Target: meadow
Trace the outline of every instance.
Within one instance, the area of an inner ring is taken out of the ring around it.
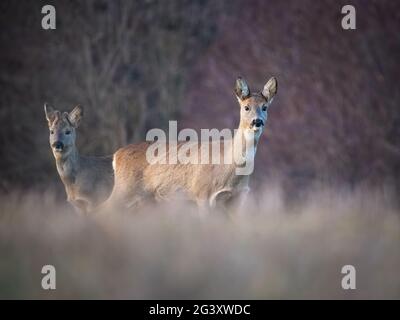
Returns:
[[[61,200],[57,199],[53,194],[17,193],[1,199],[0,230],[0,298],[37,299],[104,299],[176,299],[310,299],[367,299],[400,299],[400,280],[398,273],[400,266],[400,216],[388,195],[379,191],[338,191],[334,189],[320,189],[309,194],[306,200],[288,205],[281,196],[281,190],[277,185],[265,188],[249,200],[242,213],[229,217],[216,212],[201,218],[195,208],[186,204],[169,203],[137,212],[109,212],[104,215],[79,216]],[[56,269],[56,290],[42,290],[41,285],[41,267],[51,263]],[[341,268],[349,264],[356,268],[356,290],[343,290]]]

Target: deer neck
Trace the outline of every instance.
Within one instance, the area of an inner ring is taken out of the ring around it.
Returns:
[[[64,183],[65,184],[74,182],[80,165],[80,156],[76,147],[77,146],[73,146],[71,150],[67,155],[59,157],[56,157],[56,162],[57,170],[61,178]]]
[[[235,133],[233,140],[233,145],[232,143],[233,151],[234,163],[237,165],[242,165],[242,161],[250,162],[254,163],[254,158],[255,156],[260,135],[253,132],[252,130],[243,128],[242,126],[239,126]]]

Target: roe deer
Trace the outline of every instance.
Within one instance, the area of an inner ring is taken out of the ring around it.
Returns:
[[[248,190],[249,177],[250,173],[243,175],[238,175],[236,169],[244,163],[194,164],[190,163],[162,164],[158,163],[150,164],[146,158],[147,152],[152,143],[140,143],[126,146],[120,149],[114,154],[113,165],[115,177],[113,191],[107,202],[108,205],[122,205],[126,207],[137,205],[147,199],[171,199],[172,195],[180,191],[191,200],[197,203],[200,208],[214,208],[217,204],[226,207],[235,204],[237,200],[241,201]],[[234,159],[242,159],[253,164],[258,142],[266,124],[268,108],[277,92],[277,81],[273,76],[265,85],[261,93],[251,93],[246,81],[238,77],[236,81],[235,91],[240,107],[240,124],[234,136],[227,145],[224,144],[224,156],[232,152]],[[242,141],[251,141],[252,148],[247,148]],[[201,145],[198,150],[211,147]],[[172,156],[171,151],[167,151],[168,157]],[[177,150],[183,145],[178,143]]]
[[[56,163],[57,170],[66,190],[68,200],[78,212],[87,213],[94,209],[98,205],[106,200],[112,191],[113,181],[112,156],[94,157],[88,157],[79,155],[77,148],[75,144],[76,138],[76,130],[83,115],[83,106],[76,106],[70,113],[64,112],[62,113],[45,104],[44,109],[50,133],[49,140],[50,144]]]

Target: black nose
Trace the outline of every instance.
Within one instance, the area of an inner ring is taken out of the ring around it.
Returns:
[[[62,151],[64,147],[64,145],[61,141],[57,141],[53,143],[53,148],[57,150]]]
[[[252,125],[258,127],[262,126],[263,125],[264,125],[263,121],[260,119],[255,119],[252,121]]]

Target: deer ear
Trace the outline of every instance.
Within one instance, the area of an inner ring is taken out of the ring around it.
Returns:
[[[267,99],[267,101],[271,100],[275,95],[277,92],[277,87],[278,87],[276,78],[274,77],[273,77],[269,79],[269,80],[265,85],[262,91],[262,95]]]
[[[250,95],[250,90],[245,80],[240,77],[238,77],[237,81],[236,79],[235,89],[235,93],[238,99],[243,100],[249,97]]]
[[[78,105],[68,114],[68,118],[71,123],[74,127],[78,127],[83,116],[84,110],[82,106]]]
[[[44,109],[45,115],[49,125],[54,121],[56,117],[56,113],[54,109],[46,103],[44,105]]]

